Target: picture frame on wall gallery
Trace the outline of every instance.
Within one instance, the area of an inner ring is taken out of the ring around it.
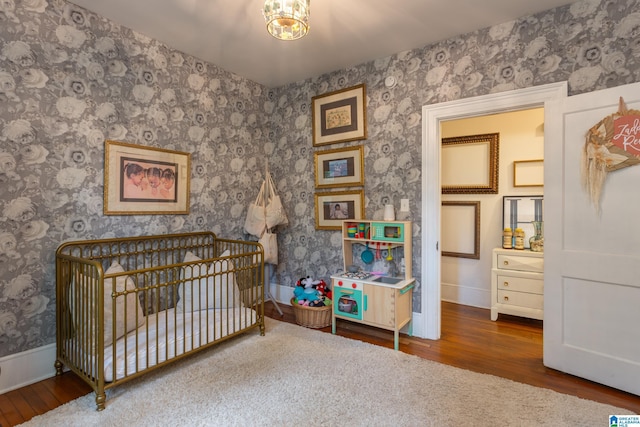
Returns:
[[[190,154],[172,150],[143,146],[122,142],[106,140],[105,145],[104,191],[104,215],[165,214],[189,214],[190,170]]]
[[[490,133],[466,136],[442,138],[441,157],[441,174],[442,194],[498,194],[498,182],[499,133]]]
[[[356,86],[312,97],[312,122],[313,146],[319,146],[341,142],[345,142],[364,139],[367,137],[366,112],[365,106],[366,100],[366,92],[365,83]]]
[[[442,201],[441,216],[442,256],[466,258],[471,259],[480,259],[480,201]]]
[[[358,220],[364,218],[364,189],[352,191],[342,191],[319,193],[315,193],[316,229],[331,230],[341,230],[343,220]]]
[[[362,146],[351,147],[320,151],[314,152],[315,176],[315,188],[321,188],[360,186],[364,186],[364,150]]]

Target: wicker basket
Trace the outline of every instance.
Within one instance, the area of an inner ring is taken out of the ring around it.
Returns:
[[[302,326],[310,328],[323,328],[331,325],[331,314],[332,306],[315,307],[303,306],[296,302],[295,298],[292,298],[290,302],[295,314],[296,323]]]

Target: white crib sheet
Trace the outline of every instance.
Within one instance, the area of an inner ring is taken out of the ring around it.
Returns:
[[[191,350],[239,331],[257,322],[257,314],[253,309],[242,307],[221,309],[212,309],[193,312],[176,312],[173,308],[147,316],[145,324],[141,326],[136,330],[117,340],[115,348],[111,346],[105,349],[104,360],[105,382],[111,382],[115,379],[121,379]]]

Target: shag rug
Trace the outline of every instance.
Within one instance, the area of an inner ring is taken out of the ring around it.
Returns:
[[[262,338],[256,330],[132,381],[107,391],[106,410],[97,413],[94,392],[28,421],[25,426],[306,426],[555,426],[608,426],[608,415],[630,414],[627,410],[488,375],[452,367],[393,350],[267,318],[267,334]]]

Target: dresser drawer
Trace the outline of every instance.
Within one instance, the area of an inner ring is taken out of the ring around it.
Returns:
[[[498,290],[505,290],[523,292],[542,295],[543,294],[544,284],[542,278],[529,278],[498,274],[497,277],[497,284]]]
[[[542,310],[543,308],[543,297],[542,295],[504,290],[498,290],[498,302],[499,304],[516,306]]]
[[[544,270],[544,259],[541,257],[524,256],[501,254],[497,254],[497,269],[520,271],[543,272]]]

